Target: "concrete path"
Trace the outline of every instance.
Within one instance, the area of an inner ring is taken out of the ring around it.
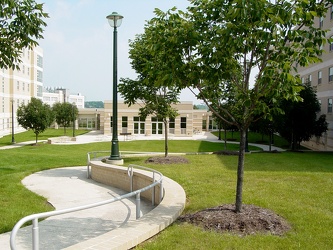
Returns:
[[[113,230],[125,224],[130,221],[135,221],[136,213],[135,198],[117,202],[99,207],[68,214],[51,217],[39,223],[40,237],[40,249],[51,250],[62,249],[104,234]],[[48,202],[54,206],[57,210],[67,208],[88,204],[109,199],[126,193],[121,190],[97,183],[90,179],[86,179],[86,167],[71,167],[65,168],[53,169],[35,173],[23,179],[22,183],[30,190],[47,198]],[[31,226],[20,229],[17,240],[17,249],[32,249],[31,242]],[[0,250],[6,250],[10,249],[9,238],[10,240],[10,233],[0,234]],[[141,215],[148,213],[153,207],[148,203],[141,201]]]

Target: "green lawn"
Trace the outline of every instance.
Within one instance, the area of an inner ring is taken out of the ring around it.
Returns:
[[[39,140],[47,140],[48,138],[62,136],[66,135],[67,136],[72,136],[73,132],[72,128],[67,128],[66,130],[66,134],[64,133],[64,129],[62,128],[60,129],[46,129],[43,133],[39,134],[38,139]],[[35,135],[32,130],[28,130],[30,131],[14,134],[14,139],[16,143],[20,142],[31,141],[35,141]],[[12,137],[11,135],[7,135],[1,138],[0,139],[0,147],[2,146],[11,145],[12,143]],[[88,132],[90,131],[86,130],[78,129],[80,130],[75,130],[75,135],[80,135]]]
[[[254,132],[250,132],[249,134],[248,132],[248,139],[249,143],[257,143],[269,145],[269,136],[267,135],[263,135],[259,133]],[[274,146],[286,149],[290,148],[289,147],[289,143],[283,138],[279,136],[275,135],[272,139],[272,143]],[[227,131],[226,135],[227,141],[235,141],[239,142],[240,140],[240,134],[238,131],[234,132]],[[223,131],[221,131],[221,139],[224,140],[225,136]],[[215,135],[218,137],[219,131],[215,131],[211,133]]]
[[[255,235],[242,237],[205,231],[192,225],[175,223],[149,241],[140,245],[136,249],[333,249],[333,202],[333,168],[332,164],[333,153],[319,153],[309,152],[303,153],[285,152],[283,153],[254,153],[246,155],[245,164],[244,195],[243,200],[245,204],[253,204],[271,209],[285,218],[292,224],[292,230],[286,235],[282,237],[266,235]],[[2,217],[0,224],[0,232],[10,231],[15,223],[24,216],[33,213],[50,210],[44,198],[40,197],[24,188],[20,181],[26,176],[34,172],[45,169],[68,166],[86,165],[86,153],[90,151],[110,150],[110,142],[95,143],[78,145],[55,145],[43,144],[7,150],[0,150],[0,213]],[[191,164],[167,165],[162,166],[145,163],[146,158],[125,158],[125,165],[132,163],[152,167],[178,182],[184,187],[187,197],[187,203],[184,213],[191,213],[206,208],[227,203],[233,203],[235,199],[237,156],[199,155],[186,155]],[[172,141],[169,146],[171,152],[186,152],[190,153],[223,150],[223,144],[219,143],[192,141]],[[119,146],[121,151],[163,151],[163,141],[120,141]]]

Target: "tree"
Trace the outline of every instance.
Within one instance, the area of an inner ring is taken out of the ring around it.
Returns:
[[[276,103],[280,98],[300,100],[298,93],[302,88],[299,76],[294,76],[297,69],[295,65],[305,66],[319,61],[318,55],[322,54],[321,45],[328,41],[325,37],[326,31],[314,26],[314,18],[324,16],[331,0],[318,1],[314,0],[303,1],[299,0],[277,0],[272,3],[266,0],[191,0],[191,5],[186,12],[178,11],[174,8],[166,12],[156,9],[156,16],[148,22],[145,28],[146,52],[153,57],[157,55],[163,63],[163,69],[155,70],[153,61],[142,61],[142,71],[147,75],[153,77],[157,85],[195,89],[199,91],[199,98],[203,100],[217,116],[229,124],[236,125],[240,132],[240,147],[238,160],[235,211],[240,213],[242,206],[245,150],[246,140],[246,132],[252,122],[261,117],[271,118],[273,110],[277,110]],[[226,98],[232,96],[235,104],[231,110],[223,107]],[[222,113],[212,108],[212,104],[221,107]],[[257,70],[254,82],[250,81],[251,77]],[[266,98],[271,100],[270,104],[265,103]],[[225,96],[226,91],[231,92]]]
[[[124,98],[124,102],[130,106],[136,103],[143,104],[139,110],[139,114],[144,120],[147,116],[152,115],[156,116],[158,120],[162,120],[164,125],[165,147],[165,157],[168,157],[168,140],[169,118],[174,119],[178,114],[176,109],[172,105],[178,103],[178,96],[180,92],[179,88],[177,86],[171,87],[158,86],[153,77],[144,73],[141,66],[146,65],[142,62],[149,63],[155,67],[155,70],[163,70],[163,63],[157,53],[154,57],[147,53],[144,34],[135,38],[135,40],[130,42],[130,55],[132,67],[137,72],[138,76],[137,80],[133,80],[128,78],[124,79],[125,78],[120,79],[120,84],[118,85],[119,91]]]
[[[39,4],[32,0],[19,1],[15,0],[4,0],[0,5],[0,30],[1,35],[0,44],[0,68],[8,68],[19,69],[18,64],[21,62],[20,57],[24,48],[31,48],[39,44],[37,40],[42,38],[43,27],[47,26],[43,19],[48,17],[48,14],[43,12],[43,4]]]
[[[275,118],[277,130],[281,136],[285,138],[290,144],[292,150],[296,150],[300,148],[300,143],[303,141],[308,141],[313,136],[320,136],[328,130],[328,126],[325,115],[321,115],[317,120],[317,115],[320,110],[320,104],[318,100],[315,92],[310,85],[305,85],[303,90],[299,93],[303,101],[297,102],[290,100],[282,100],[281,105],[281,109],[285,112],[279,115]]]
[[[78,110],[76,106],[76,105],[67,102],[61,103],[58,102],[54,104],[52,108],[55,115],[55,119],[58,125],[63,126],[64,128],[64,135],[66,135],[66,127],[69,127],[71,123],[75,121],[78,115]]]
[[[51,107],[47,104],[45,104],[39,99],[32,97],[30,102],[26,105],[22,104],[19,107],[17,111],[17,120],[20,125],[24,128],[33,130],[33,131],[36,136],[36,145],[38,141],[38,135],[43,132],[51,125],[54,120],[54,116]]]

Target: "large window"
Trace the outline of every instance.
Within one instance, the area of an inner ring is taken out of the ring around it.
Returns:
[[[159,120],[158,119],[157,117],[153,117],[151,118],[152,126],[152,134],[155,135],[163,134],[163,122]]]
[[[122,116],[122,133],[127,133],[128,131],[128,117],[126,116]]]
[[[218,128],[218,126],[216,122],[211,115],[210,117],[209,115],[209,130],[217,130]]]
[[[328,101],[328,106],[327,111],[328,113],[332,113],[332,105],[333,103],[332,98],[329,98]]]
[[[185,117],[181,117],[180,125],[181,129],[181,134],[186,134],[187,118]]]
[[[145,134],[145,119],[142,118],[138,116],[133,118],[134,122],[134,134]]]
[[[79,118],[78,120],[78,124],[79,128],[86,129],[96,129],[96,119],[94,118]]]

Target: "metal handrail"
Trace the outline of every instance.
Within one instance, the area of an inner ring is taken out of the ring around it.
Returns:
[[[54,211],[40,213],[27,216],[18,221],[15,225],[11,233],[10,238],[10,246],[12,250],[16,249],[15,239],[19,229],[27,222],[32,221],[32,238],[33,250],[39,250],[39,235],[38,220],[42,218],[50,217],[58,215],[70,213],[92,208],[108,204],[128,198],[136,195],[136,219],[140,218],[140,193],[153,188],[153,195],[152,202],[154,202],[155,196],[155,189],[154,187],[160,184],[160,190],[161,192],[160,197],[160,201],[162,200],[163,190],[162,186],[163,174],[153,169],[132,164],[128,166],[128,171],[131,182],[132,182],[133,172],[133,167],[141,169],[151,171],[153,174],[153,178],[152,176],[153,183],[145,187],[135,191],[130,190],[132,192],[110,199],[90,204],[75,207],[71,208],[58,210]],[[157,174],[161,177],[157,180],[155,180],[155,174]],[[88,162],[90,162],[90,156],[88,152]]]

